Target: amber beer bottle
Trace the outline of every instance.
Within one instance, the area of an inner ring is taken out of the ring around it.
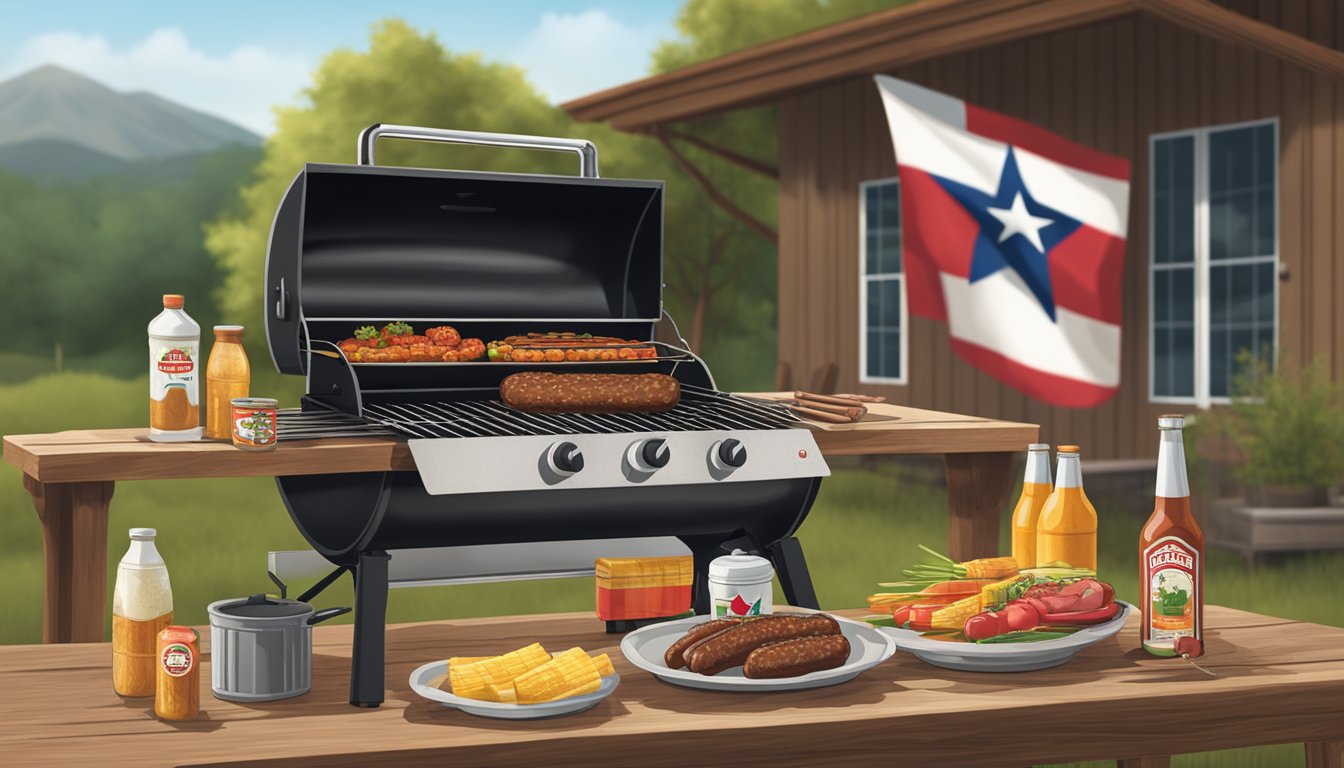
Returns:
[[[1012,522],[1012,554],[1018,564],[1019,569],[1037,568],[1037,526],[1040,513],[1052,490],[1052,481],[1049,463],[1049,444],[1029,444],[1022,492],[1013,513]]]
[[[1037,565],[1063,563],[1075,568],[1083,568],[1095,571],[1097,566],[1097,538],[1098,520],[1096,511],[1083,489],[1079,446],[1062,444],[1058,449],[1058,462],[1054,488],[1041,511],[1037,523]]]
[[[1160,437],[1154,511],[1141,532],[1139,547],[1140,551],[1141,636],[1144,649],[1155,656],[1176,656],[1175,643],[1181,637],[1192,637],[1202,642],[1203,624],[1203,534],[1192,513],[1183,444],[1183,417],[1179,415],[1163,415],[1158,418]]]

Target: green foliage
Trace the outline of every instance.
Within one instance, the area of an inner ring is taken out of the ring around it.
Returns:
[[[235,191],[258,157],[257,150],[237,147],[198,157],[190,174],[177,178],[122,176],[69,185],[43,183],[0,172],[0,198],[7,202],[0,210],[0,261],[7,279],[0,283],[0,324],[17,331],[0,340],[0,349],[51,361],[57,344],[68,358],[104,357],[111,371],[125,376],[143,371],[144,327],[157,311],[161,293],[178,292],[187,295],[189,311],[204,325],[216,315],[209,296],[221,278],[214,262],[204,250],[200,225],[234,203]]]
[[[1344,479],[1344,385],[1332,383],[1325,359],[1319,358],[1300,371],[1272,370],[1263,359],[1244,353],[1238,358],[1241,370],[1234,379],[1232,404],[1226,412],[1202,416],[1200,421],[1213,421],[1219,431],[1231,438],[1246,458],[1233,469],[1240,480],[1250,485],[1296,485],[1328,487]]]

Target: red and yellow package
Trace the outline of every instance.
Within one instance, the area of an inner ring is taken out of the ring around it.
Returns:
[[[597,615],[599,619],[606,621],[634,620],[678,615],[689,610],[691,602],[691,588],[694,571],[692,558],[688,556],[651,558],[598,558],[595,562]]]

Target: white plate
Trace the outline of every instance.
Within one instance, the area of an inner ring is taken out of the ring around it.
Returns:
[[[692,627],[710,620],[705,615],[651,625],[627,634],[621,644],[621,651],[631,663],[667,682],[688,687],[715,690],[744,691],[788,691],[822,687],[846,682],[893,656],[897,646],[891,639],[869,625],[837,617],[844,636],[850,641],[851,651],[847,662],[839,667],[788,678],[766,679],[749,679],[743,676],[741,667],[730,669],[713,676],[702,675],[685,669],[669,669],[663,660],[667,649]]]
[[[603,677],[600,689],[594,693],[553,701],[534,704],[516,704],[482,701],[456,696],[435,686],[432,681],[448,676],[448,665],[446,659],[423,665],[412,672],[409,682],[413,691],[425,698],[476,716],[504,719],[535,719],[555,717],[581,712],[591,708],[611,694],[619,684],[620,678],[618,674]]]
[[[1062,638],[1032,642],[992,644],[940,641],[922,637],[920,632],[892,627],[881,627],[880,631],[892,638],[898,647],[933,665],[954,670],[990,672],[1013,672],[1039,670],[1064,664],[1084,648],[1113,636],[1121,630],[1134,606],[1117,600],[1123,609],[1113,618],[1105,623],[1087,627]]]

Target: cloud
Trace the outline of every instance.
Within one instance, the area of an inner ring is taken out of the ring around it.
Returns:
[[[537,26],[530,31],[510,57],[513,62],[525,68],[529,79],[544,94],[556,104],[605,88],[643,77],[648,71],[651,52],[661,40],[672,36],[673,31],[668,24],[626,25],[599,9],[589,9],[576,14],[544,13]]]
[[[230,120],[264,135],[273,131],[272,105],[294,101],[301,88],[308,84],[312,63],[303,56],[276,53],[254,45],[241,45],[222,55],[214,57],[193,46],[180,29],[161,28],[123,49],[112,47],[103,36],[61,31],[39,34],[24,41],[6,57],[0,70],[0,80],[44,64],[57,64],[89,76],[119,91],[145,90],[178,103]]]

